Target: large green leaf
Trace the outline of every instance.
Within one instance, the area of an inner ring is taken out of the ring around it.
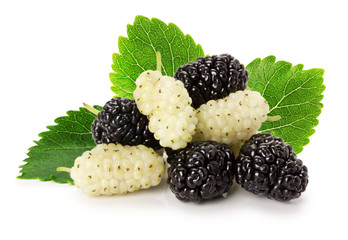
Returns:
[[[323,96],[322,94],[325,88],[323,84],[323,78],[324,70],[319,68],[303,70],[303,65],[299,64],[294,66],[290,63],[285,61],[280,61],[276,62],[275,56],[268,56],[262,60],[258,58],[251,62],[246,68],[249,73],[249,79],[248,86],[255,91],[259,91],[268,102],[270,109],[269,116],[281,115],[281,119],[277,121],[267,121],[263,123],[260,131],[267,132],[284,139],[284,141],[293,146],[295,153],[299,153],[303,150],[303,146],[309,143],[309,138],[315,131],[313,128],[319,123],[317,118],[320,114],[323,106],[321,102]]]
[[[56,171],[57,167],[72,167],[74,164],[74,160],[84,152],[93,148],[96,146],[92,137],[91,130],[91,125],[96,117],[96,115],[81,107],[79,111],[68,111],[66,116],[60,117],[54,120],[57,125],[46,127],[50,130],[39,134],[40,140],[34,142],[37,144],[29,149],[28,158],[23,161],[27,163],[21,166],[19,179],[39,179],[43,181],[52,180],[59,183],[64,183],[73,182],[68,173]],[[101,106],[94,106],[95,108],[100,110]]]

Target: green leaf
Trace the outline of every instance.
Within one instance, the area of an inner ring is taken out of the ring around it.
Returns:
[[[20,179],[39,179],[43,181],[47,181],[52,180],[58,183],[74,183],[67,172],[57,172],[56,167],[72,167],[76,158],[84,152],[93,148],[96,146],[92,137],[91,130],[91,125],[95,118],[96,120],[96,115],[81,107],[79,111],[68,111],[66,116],[60,117],[54,120],[57,125],[46,127],[50,130],[39,134],[40,140],[38,141],[33,141],[37,144],[29,149],[28,158],[24,160],[25,165],[20,166],[22,175],[17,177]],[[101,106],[94,106],[96,109],[101,110]]]
[[[173,23],[166,24],[160,20],[155,18],[149,19],[143,16],[136,16],[134,23],[127,26],[127,32],[128,38],[124,37],[119,37],[118,45],[119,49],[119,54],[113,53],[113,63],[112,68],[114,72],[110,73],[109,77],[113,85],[110,89],[118,96],[133,99],[133,92],[135,88],[135,81],[141,72],[148,70],[156,70],[156,52],[160,52],[162,60],[162,74],[169,76],[173,76],[178,67],[196,59],[198,56],[205,56],[201,46],[196,44],[190,35],[184,35],[182,31]]]
[[[280,61],[276,62],[275,56],[268,56],[262,60],[258,58],[251,62],[246,68],[249,74],[249,79],[248,86],[255,91],[259,91],[268,102],[270,109],[269,116],[275,116],[280,115],[281,119],[273,122],[267,121],[262,124],[260,132],[268,132],[278,137],[283,138],[285,142],[292,145],[295,153],[300,153],[305,145],[309,143],[309,137],[315,132],[314,128],[318,123],[317,117],[320,115],[323,105],[320,101],[324,98],[322,94],[325,89],[323,82],[323,78],[324,70],[319,68],[303,70],[303,65],[299,64],[294,66],[290,63],[285,61]]]

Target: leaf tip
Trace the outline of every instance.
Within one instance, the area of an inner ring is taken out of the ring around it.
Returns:
[[[133,23],[135,23],[140,20],[142,19],[147,20],[149,20],[149,18],[148,18],[143,15],[139,15],[141,14],[137,15],[136,15]]]
[[[325,69],[319,68],[317,68],[319,73],[322,75],[320,76],[323,76],[325,72]]]
[[[266,57],[261,61],[264,62],[268,62],[275,63],[276,61],[276,57],[274,55],[270,55]]]

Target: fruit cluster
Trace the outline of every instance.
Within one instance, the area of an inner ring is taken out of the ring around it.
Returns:
[[[117,97],[108,101],[100,112],[86,104],[86,108],[98,115],[91,128],[96,147],[76,159],[74,166],[70,169],[62,167],[58,171],[68,171],[76,186],[91,195],[104,195],[121,194],[158,185],[163,177],[166,165],[164,156],[167,155],[168,170],[167,184],[178,199],[195,202],[214,199],[227,195],[235,179],[238,184],[247,191],[281,201],[287,201],[297,198],[305,191],[308,181],[308,172],[306,167],[293,151],[292,147],[279,138],[267,133],[259,133],[258,131],[264,121],[280,119],[276,117],[268,117],[269,107],[267,102],[260,93],[247,88],[248,73],[237,59],[228,54],[200,57],[184,66],[180,66],[173,77],[161,75],[160,55],[157,54],[157,71],[144,71],[137,79],[134,100]]]

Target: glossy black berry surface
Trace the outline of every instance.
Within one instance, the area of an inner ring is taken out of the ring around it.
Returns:
[[[222,54],[220,55],[216,55],[204,57],[198,57],[195,62],[190,62],[184,66],[180,66],[175,73],[174,78],[183,82],[186,89],[187,89],[192,100],[192,106],[196,108],[210,100],[215,100],[226,97],[230,93],[240,90],[245,90],[248,79],[248,73],[240,62],[229,54]]]
[[[168,177],[167,181],[171,190],[179,200],[198,202],[204,200],[209,200],[220,197],[227,193],[230,189],[233,183],[235,158],[231,149],[226,144],[218,144],[214,142],[196,142],[192,143],[189,143],[186,148],[178,150],[166,150],[168,156],[167,161],[170,165],[168,169]]]
[[[102,110],[98,115],[98,118],[93,123],[91,129],[93,138],[96,144],[107,143],[105,144],[111,143],[134,146],[142,144],[155,150],[160,149],[159,141],[154,138],[153,133],[149,132],[148,125],[149,122],[146,116],[142,115],[139,111],[134,100],[129,100],[131,99],[117,97],[112,99],[105,104]]]
[[[302,161],[298,159],[291,146],[287,144],[280,138],[275,137],[268,133],[260,133],[252,136],[242,147],[236,160],[236,181],[245,189],[255,194],[262,194],[269,198],[281,201],[288,201],[300,197],[301,193],[305,191],[308,183],[308,172],[307,167],[303,165]]]

